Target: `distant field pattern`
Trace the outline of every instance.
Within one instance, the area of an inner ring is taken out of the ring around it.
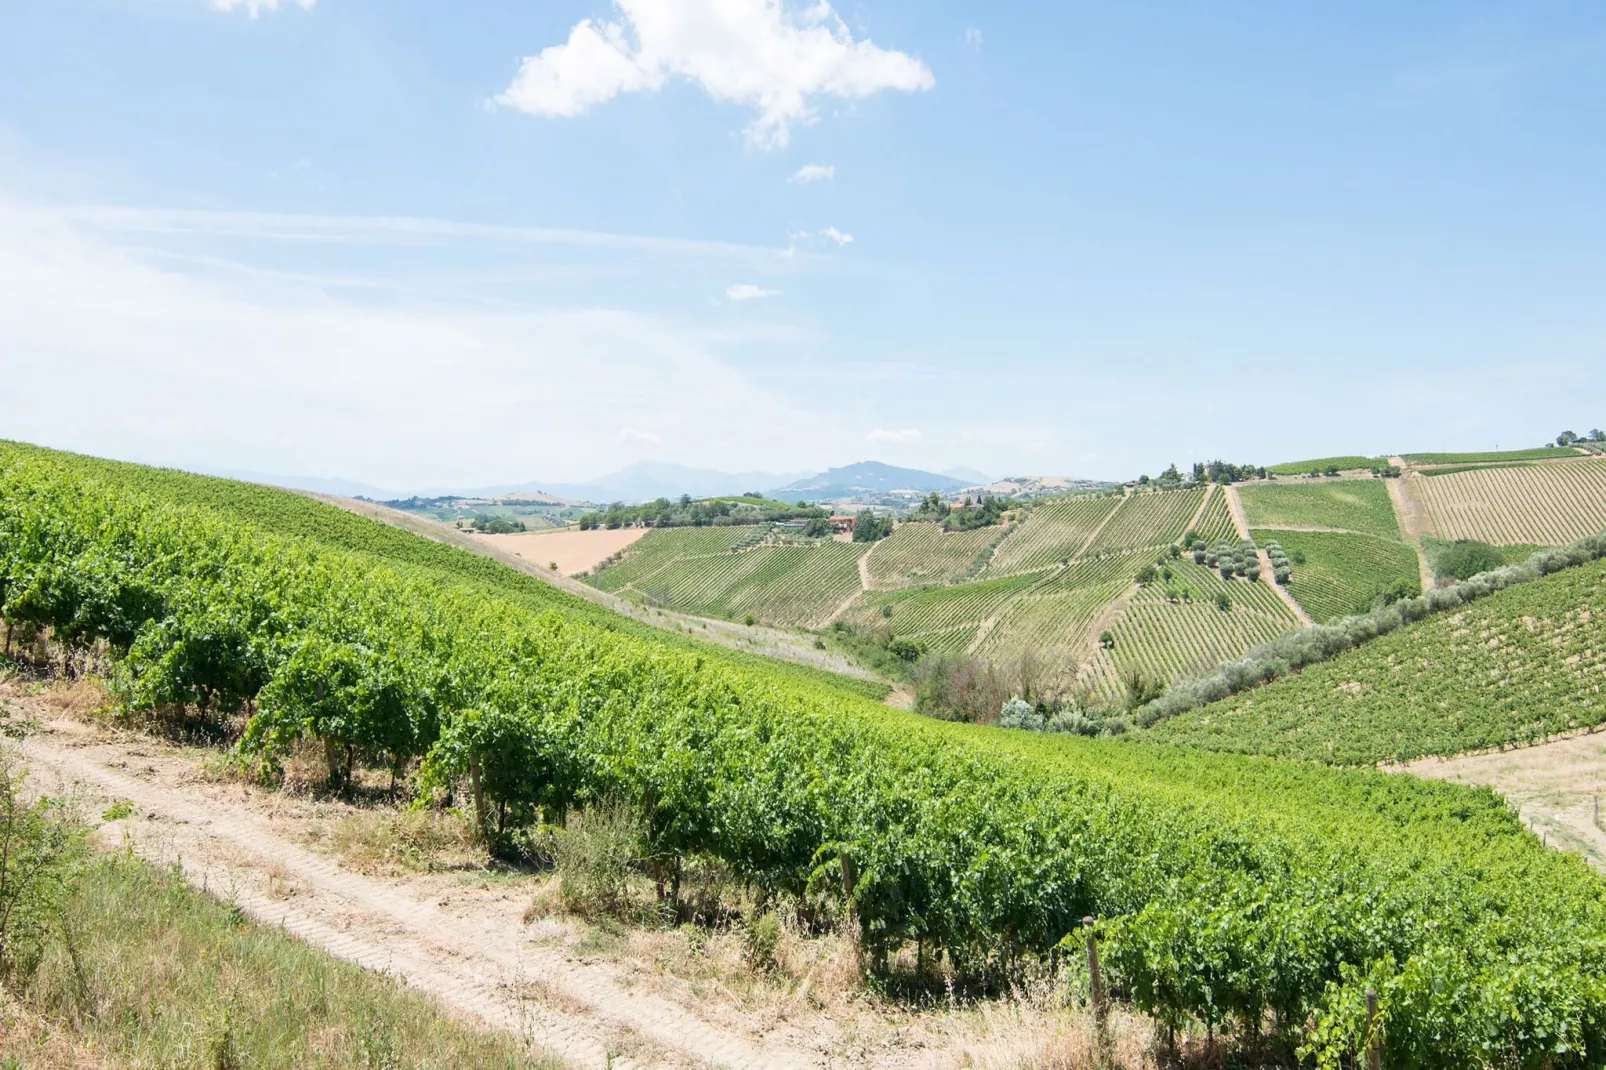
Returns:
[[[1122,502],[1121,498],[1111,495],[1096,495],[1044,503],[1033,508],[1019,528],[998,546],[986,570],[988,576],[997,576],[1039,569],[1076,556],[1091,534]]]
[[[879,589],[888,589],[920,583],[942,582],[968,569],[977,553],[1001,533],[996,525],[967,532],[945,533],[936,523],[905,523],[898,526],[892,535],[876,546],[868,564],[872,587]]]
[[[1310,527],[1339,529],[1364,533],[1396,540],[1400,538],[1399,526],[1386,488],[1381,480],[1373,479],[1286,481],[1246,484],[1237,490],[1251,528],[1287,528]]]
[[[1578,452],[1570,448],[1547,447],[1521,450],[1454,453],[1419,453],[1402,455],[1405,460],[1419,465],[1555,459],[1579,456]]]
[[[848,611],[847,620],[859,626],[875,629],[888,628],[897,635],[925,640],[934,648],[939,635],[963,648],[970,640],[968,635],[958,642],[966,628],[972,636],[980,624],[1016,595],[1042,581],[1047,573],[1039,572],[992,579],[951,586],[937,586],[867,594]]]
[[[1167,545],[1178,540],[1188,527],[1204,498],[1204,489],[1134,493],[1125,499],[1120,508],[1099,533],[1087,549],[1087,555]]]
[[[1606,528],[1606,459],[1582,458],[1575,462],[1516,468],[1487,469],[1418,480],[1415,484],[1434,534],[1444,539],[1474,539],[1498,545],[1527,543],[1556,546]]]
[[[1368,469],[1388,463],[1386,458],[1349,455],[1292,462],[1287,462],[1267,467],[1267,471],[1280,475],[1305,475],[1312,471],[1324,472],[1330,467],[1335,467],[1341,471]]]
[[[1135,666],[1147,677],[1168,682],[1204,671],[1298,625],[1295,615],[1267,584],[1240,579],[1229,581],[1221,579],[1217,571],[1185,561],[1175,566],[1173,584],[1190,589],[1190,602],[1167,602],[1162,584],[1156,583],[1140,588],[1110,630],[1116,642],[1113,651],[1101,651],[1088,668],[1088,676],[1097,693],[1107,698],[1119,698],[1125,674]],[[1214,601],[1223,592],[1231,603],[1225,612]]]
[[[1284,531],[1256,529],[1251,534],[1261,547],[1275,539],[1290,556],[1302,552],[1305,563],[1295,565],[1288,590],[1314,620],[1321,621],[1369,609],[1373,594],[1396,580],[1405,580],[1419,593],[1419,567],[1415,550],[1405,544],[1372,536],[1352,533]]]
[[[1225,492],[1222,488],[1211,486],[1209,499],[1195,527],[1197,536],[1209,545],[1221,540],[1236,540],[1239,536],[1231,515]]]
[[[857,558],[867,549],[864,545],[826,541],[805,545],[759,545],[734,553],[729,547],[752,528],[655,528],[635,544],[617,564],[603,569],[596,578],[599,587],[684,612],[730,619],[751,615],[766,624],[812,627],[820,624],[860,586]]]

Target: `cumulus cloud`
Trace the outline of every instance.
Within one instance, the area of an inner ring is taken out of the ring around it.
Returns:
[[[826,0],[794,13],[782,0],[615,0],[622,21],[598,22],[587,18],[574,26],[567,41],[525,58],[511,83],[494,102],[539,116],[573,117],[621,93],[658,90],[674,77],[698,84],[716,100],[753,109],[758,113],[746,130],[751,143],[768,149],[787,145],[793,123],[809,123],[817,118],[812,98],[823,95],[856,100],[884,90],[918,91],[934,86],[933,74],[920,59],[855,38]]]
[[[787,181],[791,184],[806,184],[834,178],[834,165],[825,165],[809,164],[798,169]]]
[[[274,11],[280,8],[281,4],[288,7],[292,2],[305,10],[311,10],[317,0],[211,0],[211,7],[215,10],[226,12],[243,9],[254,19],[259,17],[263,11]]]
[[[896,430],[879,428],[871,431],[866,437],[867,442],[878,444],[908,444],[920,441],[922,435],[920,429],[900,429]]]
[[[768,289],[749,283],[738,283],[727,287],[726,296],[732,301],[742,301],[771,298],[781,296],[783,291],[776,289]]]

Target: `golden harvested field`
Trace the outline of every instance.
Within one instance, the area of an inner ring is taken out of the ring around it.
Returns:
[[[608,557],[631,545],[648,532],[647,528],[622,528],[583,531],[572,529],[549,532],[533,532],[478,536],[482,540],[543,567],[556,562],[558,571],[566,575],[574,575],[589,571]]]
[[[1423,504],[1431,534],[1447,539],[1475,539],[1498,545],[1519,544],[1560,545],[1606,528],[1606,460],[1590,459],[1520,467],[1496,468],[1417,478],[1411,486]]]

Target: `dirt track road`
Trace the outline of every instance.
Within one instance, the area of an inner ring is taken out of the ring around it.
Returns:
[[[75,785],[97,809],[112,800],[127,800],[135,816],[103,827],[114,844],[126,837],[137,854],[159,864],[178,863],[192,882],[233,900],[259,922],[281,926],[318,947],[373,969],[392,972],[453,1008],[514,1032],[577,1067],[715,1066],[724,1067],[812,1067],[828,1065],[827,1056],[777,1039],[740,1036],[632,983],[624,969],[576,956],[563,944],[542,943],[542,925],[522,923],[522,901],[494,891],[463,894],[423,880],[379,879],[351,872],[287,837],[238,784],[203,782],[188,763],[136,738],[109,740],[74,722],[52,721],[21,745],[33,776],[45,791]]]

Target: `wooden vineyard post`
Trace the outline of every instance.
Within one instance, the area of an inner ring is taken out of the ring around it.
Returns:
[[[1375,988],[1368,987],[1365,994],[1365,1007],[1367,1066],[1369,1070],[1381,1070],[1381,1047],[1375,1024],[1377,1000]]]
[[[1089,916],[1083,918],[1083,924],[1087,931],[1086,940],[1086,951],[1090,982],[1090,991],[1095,1027],[1096,1063],[1100,1068],[1110,1066],[1111,1047],[1108,1029],[1108,1006],[1107,995],[1101,973],[1093,918]]]
[[[1601,828],[1600,823],[1600,799],[1599,792],[1592,797],[1593,813],[1593,824],[1598,831]]]

